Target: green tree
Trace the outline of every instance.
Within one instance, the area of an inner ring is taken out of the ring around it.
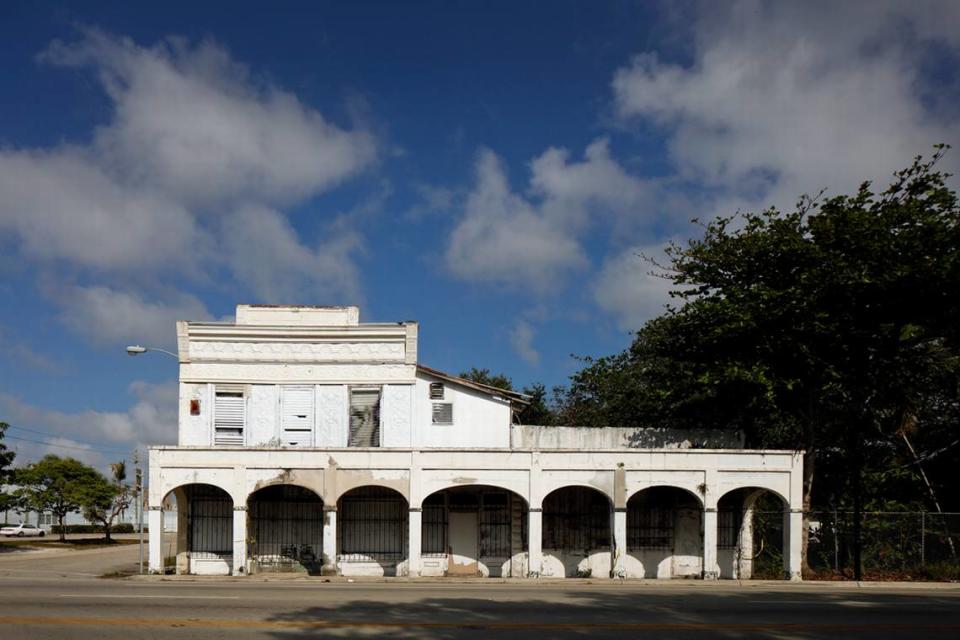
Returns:
[[[87,501],[83,508],[84,517],[89,521],[98,523],[103,527],[106,541],[112,541],[111,530],[116,520],[131,504],[134,497],[132,488],[126,482],[126,462],[120,461],[111,464],[111,473],[112,477],[109,481],[101,476],[101,480],[91,487],[88,493]]]
[[[55,516],[60,527],[60,540],[65,541],[64,519],[69,512],[79,513],[89,505],[104,501],[110,489],[109,482],[96,470],[73,458],[61,458],[55,455],[47,455],[39,461],[18,470],[16,474],[16,482],[19,486],[17,493],[31,509],[41,512],[50,512]]]
[[[487,368],[480,369],[473,366],[469,371],[461,372],[459,377],[476,383],[507,390],[513,390],[513,382],[509,377],[503,374],[494,374]]]
[[[644,325],[627,352],[590,361],[572,379],[561,410],[578,423],[744,428],[752,444],[804,449],[804,508],[811,508],[818,463],[825,454],[847,472],[847,488],[856,509],[860,508],[863,467],[883,460],[883,451],[907,452],[904,436],[912,433],[932,445],[957,421],[958,331],[960,316],[960,208],[944,174],[934,170],[942,149],[929,161],[918,159],[879,194],[866,182],[853,196],[802,199],[795,211],[784,213],[775,209],[718,219],[704,226],[704,237],[668,248],[669,263],[659,273],[673,281],[676,308]]]

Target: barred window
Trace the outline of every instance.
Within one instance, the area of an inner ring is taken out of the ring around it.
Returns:
[[[642,507],[628,510],[628,548],[637,549],[663,549],[668,550],[673,549],[676,511],[671,507]]]
[[[737,509],[724,509],[718,511],[718,548],[723,549],[735,549],[738,545],[739,539],[739,535],[743,519],[743,515],[741,511]]]
[[[591,549],[608,548],[611,544],[610,521],[610,505],[606,497],[597,491],[584,487],[566,487],[550,494],[545,500],[543,506],[543,548],[586,551]]]
[[[448,542],[448,514],[446,502],[446,494],[442,492],[430,496],[424,500],[422,508],[422,554],[447,554]]]

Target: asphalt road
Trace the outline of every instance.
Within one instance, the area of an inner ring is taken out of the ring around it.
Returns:
[[[36,546],[42,550],[29,550],[18,548],[8,548],[0,552],[0,577],[96,577],[116,571],[136,573],[139,554],[138,545],[133,544],[102,548],[80,549],[44,548],[41,541]],[[136,535],[123,534],[114,536],[118,538],[135,539]],[[82,536],[67,536],[72,540]],[[144,556],[146,559],[147,553],[145,544]]]
[[[935,588],[835,587],[823,585],[688,583],[560,583],[355,582],[304,580],[265,582],[252,577],[238,581],[183,581],[0,577],[0,627],[4,639],[65,640],[96,637],[100,640],[140,638],[361,638],[374,637],[432,639],[467,638],[705,638],[960,638],[960,586]]]

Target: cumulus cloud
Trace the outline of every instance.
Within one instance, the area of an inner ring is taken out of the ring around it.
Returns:
[[[306,296],[330,302],[356,301],[359,296],[359,274],[352,255],[360,248],[361,240],[358,234],[349,230],[337,230],[314,250],[302,244],[285,217],[275,210],[262,207],[244,207],[225,222],[223,235],[226,254],[236,277],[255,293],[264,302],[280,303],[301,300]]]
[[[62,456],[70,456],[103,469],[111,462],[123,457],[126,451],[153,445],[175,443],[177,436],[177,386],[175,382],[156,384],[137,381],[131,384],[128,391],[135,400],[129,411],[117,412],[90,410],[74,412],[55,411],[28,404],[9,394],[0,393],[0,408],[5,420],[14,428],[9,431],[7,445],[17,451],[17,466],[26,464],[50,453]],[[42,435],[56,433],[54,437]],[[19,428],[31,430],[22,432]]]
[[[67,327],[95,344],[106,345],[135,342],[172,350],[176,343],[175,322],[179,320],[203,321],[214,319],[203,302],[194,296],[177,292],[169,292],[162,297],[152,296],[148,299],[141,294],[105,286],[71,286],[60,290],[57,295],[64,307],[60,318]]]
[[[936,92],[939,82],[926,65],[932,47],[940,47],[938,54],[958,57],[960,5],[948,2],[906,3],[895,2],[849,3],[814,2],[782,3],[745,0],[732,4],[702,4],[693,30],[693,62],[686,66],[663,61],[653,52],[642,53],[615,73],[612,84],[617,112],[627,122],[639,117],[663,126],[669,133],[669,154],[682,178],[719,192],[713,208],[727,214],[739,207],[791,206],[799,195],[826,188],[833,194],[853,191],[864,178],[883,181],[915,155],[929,153],[935,143],[956,141],[959,126],[955,104],[950,112],[930,109],[930,90]]]
[[[625,331],[636,331],[648,320],[663,313],[670,299],[669,292],[673,288],[672,281],[656,275],[662,271],[655,264],[666,265],[668,261],[664,251],[666,243],[646,246],[636,246],[607,258],[594,283],[593,292],[596,303],[616,319],[618,326]]]
[[[533,327],[526,321],[521,319],[516,321],[509,331],[509,337],[510,343],[516,353],[528,364],[532,366],[537,366],[540,362],[540,354],[533,344],[534,334]]]
[[[513,192],[501,161],[492,150],[481,150],[475,165],[475,183],[466,198],[463,213],[450,237],[446,253],[447,264],[454,274],[465,279],[503,285],[543,293],[558,289],[566,275],[587,265],[587,256],[578,238],[579,232],[588,224],[590,214],[597,212],[621,212],[636,207],[649,191],[643,181],[629,175],[610,157],[608,141],[602,138],[588,146],[582,161],[572,161],[566,149],[550,148],[530,163],[530,183],[527,195]]]
[[[352,253],[361,244],[358,233],[339,227],[327,237],[302,240],[281,209],[326,191],[374,164],[378,151],[375,136],[363,126],[339,127],[289,92],[258,78],[217,43],[170,38],[148,47],[89,28],[76,43],[54,42],[40,58],[46,63],[69,68],[92,68],[112,107],[109,119],[93,131],[89,144],[63,144],[44,149],[0,148],[0,235],[8,235],[25,258],[44,265],[44,281],[60,280],[51,299],[62,307],[66,324],[97,342],[141,338],[169,344],[174,318],[206,319],[210,315],[195,297],[158,288],[155,283],[177,275],[182,283],[202,283],[209,273],[229,273],[261,300],[298,299],[304,294],[356,295],[360,285]],[[96,284],[79,288],[71,284],[78,272]],[[131,281],[141,283],[144,294],[126,293]]]

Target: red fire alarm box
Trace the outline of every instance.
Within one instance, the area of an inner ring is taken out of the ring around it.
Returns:
[[[200,414],[200,399],[190,399],[190,415],[196,416]]]

